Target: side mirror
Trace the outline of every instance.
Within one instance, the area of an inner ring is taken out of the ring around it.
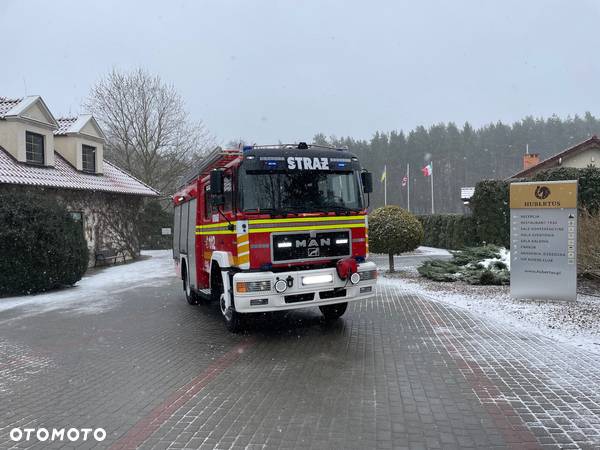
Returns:
[[[224,190],[224,179],[222,170],[215,169],[210,172],[210,201],[211,205],[217,207],[225,205]]]
[[[224,191],[224,184],[223,171],[221,170],[215,169],[210,172],[210,189],[211,195],[222,195]]]
[[[369,194],[373,192],[373,184],[372,173],[367,171],[363,171],[360,175],[361,175],[361,180],[363,187],[363,192]]]

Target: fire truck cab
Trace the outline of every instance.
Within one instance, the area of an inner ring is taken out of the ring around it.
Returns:
[[[173,255],[177,274],[181,277],[185,296],[189,304],[196,304],[203,300],[217,300],[229,331],[240,329],[245,314],[278,311],[317,306],[328,321],[337,319],[345,312],[348,302],[365,299],[374,295],[377,273],[375,263],[366,261],[368,254],[368,223],[365,198],[372,190],[372,175],[361,168],[357,157],[346,149],[302,143],[287,145],[248,146],[232,150],[214,149],[183,181],[182,185],[173,198],[174,212]]]

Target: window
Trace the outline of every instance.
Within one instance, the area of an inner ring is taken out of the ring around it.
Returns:
[[[44,136],[42,135],[26,131],[26,162],[34,164],[44,165]]]
[[[262,211],[260,210],[299,212],[322,211],[354,211],[363,209],[362,198],[358,181],[360,175],[356,172],[313,171],[281,172],[249,172],[241,170],[239,179],[241,198],[241,207],[245,211]]]
[[[233,184],[232,177],[231,173],[224,173],[224,196],[225,202],[223,206],[223,211],[232,211],[233,207]]]
[[[77,222],[82,222],[83,220],[83,213],[78,211],[71,211],[70,214],[72,219],[76,221]]]
[[[83,233],[85,237],[84,218],[83,212],[79,211],[70,211],[69,213],[71,217],[75,222],[79,223],[83,232]]]
[[[94,173],[96,172],[96,147],[86,145],[82,145],[82,171]]]
[[[231,212],[233,209],[233,179],[231,173],[225,173],[223,178],[224,182],[224,198],[225,202],[221,209],[224,212]],[[210,201],[211,200],[210,191],[210,185],[207,184],[204,189],[204,214],[205,218],[210,219],[212,214],[217,214],[218,212],[217,207],[212,205]]]

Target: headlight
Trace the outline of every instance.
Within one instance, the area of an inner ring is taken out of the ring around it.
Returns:
[[[256,281],[240,282],[236,282],[236,292],[240,293],[262,292],[271,290],[271,280],[265,280],[263,281]]]
[[[358,272],[358,273],[360,277],[360,281],[364,281],[376,279],[377,277],[377,270],[368,270],[370,271],[366,271]]]
[[[357,284],[361,279],[360,275],[359,274],[355,272],[350,276],[350,280],[352,284]]]
[[[275,282],[275,289],[278,293],[282,293],[286,291],[287,289],[287,282],[284,280],[280,279]]]

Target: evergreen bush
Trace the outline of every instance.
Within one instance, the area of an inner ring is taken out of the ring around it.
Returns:
[[[476,238],[479,243],[493,244],[509,248],[510,234],[509,184],[509,182],[502,180],[485,180],[477,183],[474,194],[470,201],[470,205],[472,209]]]
[[[81,279],[88,266],[88,251],[81,223],[75,221],[64,207],[51,198],[37,194],[27,193],[0,194],[0,296],[36,293],[64,285],[72,285]]]
[[[148,200],[145,204],[140,214],[138,230],[139,230],[139,238],[141,249],[168,249],[172,247],[173,235],[161,235],[162,228],[173,228],[173,211],[171,206],[164,208],[158,200]]]
[[[397,206],[387,206],[376,209],[369,216],[369,248],[371,252],[388,254],[390,261],[390,271],[394,272],[393,255],[415,250],[422,243],[424,234],[422,225],[414,215],[407,211]]]
[[[423,244],[428,246],[449,249],[457,249],[478,244],[474,238],[474,223],[472,217],[458,214],[435,214],[417,216],[424,229],[424,239]]]
[[[510,283],[510,272],[506,264],[500,260],[501,256],[501,251],[497,246],[488,245],[480,247],[467,247],[459,251],[452,251],[453,259],[449,261],[435,260],[425,261],[417,270],[423,277],[440,282],[448,282],[463,281],[469,284],[476,285],[505,285]],[[484,265],[483,260],[493,260],[497,258],[497,261],[492,261]]]
[[[582,169],[562,167],[541,171],[530,180],[487,180],[477,183],[474,195],[471,201],[472,214],[475,225],[475,231],[474,238],[478,244],[493,244],[508,247],[510,236],[510,217],[509,198],[510,182],[525,181],[541,181],[578,180],[578,197],[580,216],[587,214],[594,216],[600,214],[600,168],[590,167]],[[584,240],[590,238],[583,234],[591,232],[580,228],[580,238]],[[581,255],[579,264],[582,265]],[[427,240],[427,227],[426,229],[426,242]]]

